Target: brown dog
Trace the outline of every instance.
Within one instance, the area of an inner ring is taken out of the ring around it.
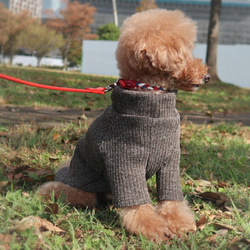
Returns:
[[[196,227],[193,215],[183,198],[180,181],[179,167],[180,149],[179,139],[180,133],[180,119],[175,107],[176,101],[176,90],[180,89],[188,91],[193,91],[209,80],[206,66],[202,64],[201,60],[193,58],[192,52],[196,35],[196,27],[194,22],[179,11],[171,11],[156,9],[136,14],[126,19],[122,27],[116,54],[121,78],[112,92],[112,104],[92,124],[84,137],[79,140],[69,167],[65,167],[59,170],[54,181],[45,184],[39,189],[39,194],[47,196],[54,192],[57,199],[62,192],[65,197],[65,201],[73,205],[93,207],[97,204],[99,198],[105,199],[112,192],[114,206],[119,207],[123,225],[128,232],[138,234],[140,233],[149,239],[160,241],[180,235],[184,232],[195,231]],[[151,205],[146,180],[150,178],[156,173],[158,206]]]

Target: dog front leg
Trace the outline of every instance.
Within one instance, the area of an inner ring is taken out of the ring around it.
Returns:
[[[172,238],[174,236],[168,228],[166,223],[164,219],[160,215],[156,213],[155,208],[150,204],[144,204],[136,206],[122,208],[119,213],[121,217],[124,228],[130,233],[138,235],[141,234],[148,239],[153,240],[157,242],[168,239]]]
[[[194,218],[194,216],[186,201],[160,201],[158,205],[156,209],[156,210],[161,217],[166,221],[168,227],[172,232],[173,233],[179,236],[183,235],[186,232],[195,232],[196,230],[196,226]]]

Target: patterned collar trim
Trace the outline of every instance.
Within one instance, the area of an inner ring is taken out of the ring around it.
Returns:
[[[178,92],[175,90],[165,89],[165,88],[153,86],[150,85],[145,83],[142,83],[132,80],[118,79],[115,83],[110,85],[106,87],[106,92],[107,92],[113,89],[117,85],[124,89],[133,90],[153,90],[157,91],[172,92]]]

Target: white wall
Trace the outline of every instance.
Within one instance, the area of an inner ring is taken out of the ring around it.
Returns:
[[[217,61],[218,73],[219,77],[225,82],[232,83],[239,86],[244,87],[250,88],[250,45],[219,45],[218,50],[218,57]],[[82,69],[82,73],[113,76],[118,76],[119,72],[116,65],[115,52],[117,45],[117,41],[100,41],[84,40],[83,43],[83,52]],[[206,44],[196,44],[194,51],[194,56],[203,59],[205,62],[206,50]]]
[[[82,69],[82,73],[92,74],[105,75],[114,76],[118,76],[119,74],[116,63],[115,54],[116,49],[117,45],[117,41],[88,40],[83,41]]]
[[[250,88],[250,66],[249,62],[250,58],[250,45],[219,45],[218,48],[217,62],[217,66],[218,74],[222,81],[229,83],[232,83],[238,86],[242,87],[246,87]],[[197,44],[194,52],[194,56],[202,58],[205,62],[206,51],[207,45],[201,44]]]
[[[37,65],[37,58],[34,56],[29,56],[18,55],[14,56],[12,64],[15,65],[30,66],[36,67]],[[43,57],[41,60],[41,61],[40,65],[53,66],[63,66],[63,62],[62,59],[55,58]],[[8,63],[8,58],[5,58],[4,61],[6,63]]]

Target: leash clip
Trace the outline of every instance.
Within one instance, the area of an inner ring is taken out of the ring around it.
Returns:
[[[110,91],[116,87],[118,84],[119,80],[119,78],[116,82],[105,87],[104,93],[105,92],[106,93]]]

